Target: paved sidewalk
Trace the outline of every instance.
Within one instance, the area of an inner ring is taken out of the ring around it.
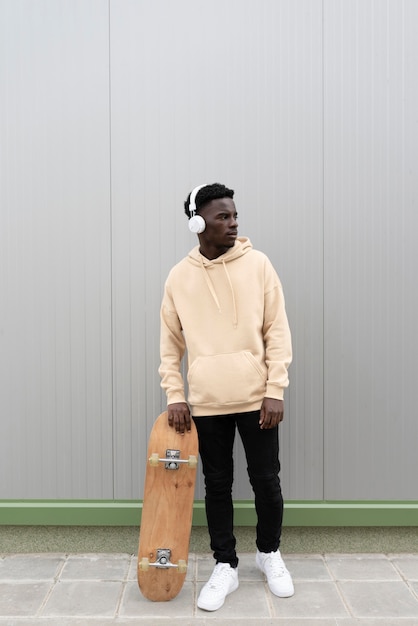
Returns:
[[[282,600],[271,595],[260,572],[255,567],[253,554],[240,555],[240,588],[228,597],[224,606],[217,612],[209,613],[196,609],[196,597],[214,567],[212,557],[207,554],[191,554],[186,582],[179,596],[169,603],[152,603],[142,597],[136,584],[136,557],[128,554],[17,554],[0,556],[0,626],[95,626],[108,624],[153,626],[166,624],[191,625],[236,625],[261,626],[269,624],[292,626],[353,626],[358,624],[366,626],[418,626],[418,554],[367,554],[283,555],[294,580],[296,596]]]

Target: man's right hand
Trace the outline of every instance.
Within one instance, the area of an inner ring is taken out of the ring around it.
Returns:
[[[170,427],[174,427],[177,433],[184,435],[186,431],[189,432],[191,431],[191,418],[190,411],[188,405],[184,402],[179,403],[175,403],[167,405],[168,419],[168,423]]]

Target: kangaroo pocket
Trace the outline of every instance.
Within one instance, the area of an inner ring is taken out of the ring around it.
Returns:
[[[188,372],[189,394],[188,398],[191,405],[201,405],[224,406],[230,404],[238,404],[261,399],[265,394],[266,368],[257,362],[251,352],[247,351],[234,353],[220,354],[211,356],[199,357],[193,362]]]

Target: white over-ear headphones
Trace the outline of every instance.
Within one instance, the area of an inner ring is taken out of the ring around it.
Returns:
[[[206,226],[205,221],[202,216],[196,214],[196,206],[195,202],[196,196],[200,189],[208,185],[204,184],[198,186],[193,189],[190,195],[189,208],[190,218],[188,223],[190,231],[197,234],[201,233],[205,230]]]

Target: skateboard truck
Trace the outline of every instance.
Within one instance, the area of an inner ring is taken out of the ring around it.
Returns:
[[[180,450],[168,449],[166,451],[166,456],[160,459],[158,453],[153,453],[149,459],[150,466],[156,467],[160,462],[165,464],[165,470],[177,470],[180,468],[180,464],[185,463],[192,469],[196,468],[197,464],[197,459],[195,455],[190,455],[188,459],[180,459]]]
[[[170,562],[171,554],[171,549],[157,549],[156,562],[150,563],[148,558],[145,557],[140,560],[139,568],[143,571],[147,571],[151,567],[155,567],[161,569],[177,568],[179,573],[185,573],[187,570],[187,565],[186,561],[179,559],[178,565]]]

